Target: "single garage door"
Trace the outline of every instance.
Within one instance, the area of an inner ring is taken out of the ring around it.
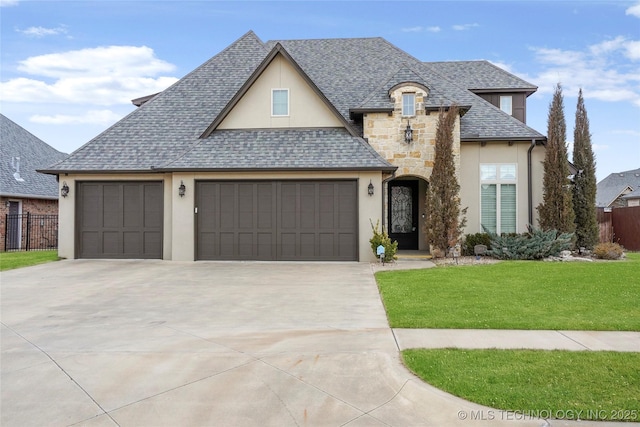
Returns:
[[[357,261],[357,181],[340,181],[200,181],[196,183],[196,219],[197,229],[196,258],[200,260],[330,260]]]
[[[162,182],[137,182],[79,182],[77,186],[77,252],[78,258],[110,258],[129,259],[142,258],[149,259],[153,258],[158,259],[162,257],[163,195]]]

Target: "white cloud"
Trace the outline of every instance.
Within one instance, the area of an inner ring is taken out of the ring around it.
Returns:
[[[453,30],[460,31],[465,31],[475,27],[479,27],[479,24],[475,23],[471,24],[461,24],[453,25],[452,28]]]
[[[416,26],[414,27],[410,27],[402,28],[401,31],[404,32],[424,32],[424,31],[436,33],[441,31],[441,28],[438,26],[423,27],[421,26]]]
[[[529,76],[525,78],[539,86],[539,94],[551,93],[556,83],[560,82],[563,86],[563,94],[570,96],[577,96],[578,90],[583,87],[585,97],[610,102],[628,102],[640,108],[640,74],[634,62],[640,59],[640,41],[629,40],[621,36],[585,47],[583,50],[566,50],[551,48],[532,48],[543,69],[535,76]]]
[[[110,110],[90,110],[82,115],[67,115],[63,114],[49,115],[35,115],[30,117],[30,121],[35,123],[46,124],[96,124],[104,126],[109,126],[122,118],[122,115],[115,113]]]
[[[17,0],[0,0],[0,7],[8,7],[17,5],[19,1]]]
[[[102,105],[128,104],[131,99],[161,91],[177,81],[176,77],[157,76],[162,73],[173,71],[175,67],[171,64],[156,58],[153,50],[147,47],[119,46],[109,46],[30,57],[19,63],[18,70],[37,78],[19,77],[0,84],[4,102],[60,103]]]
[[[39,27],[30,27],[24,30],[15,30],[28,36],[39,38],[55,35],[65,34],[69,33],[65,26],[61,26],[54,28],[47,28],[37,26]]]
[[[626,11],[626,15],[631,15],[640,18],[640,3],[639,1],[636,5],[629,7]]]

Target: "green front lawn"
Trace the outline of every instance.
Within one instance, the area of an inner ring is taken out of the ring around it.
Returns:
[[[526,329],[571,330],[605,330],[640,331],[640,253],[629,253],[625,261],[585,262],[509,261],[489,265],[442,267],[422,270],[390,271],[377,272],[376,277],[391,327],[398,328]]]
[[[588,419],[610,421],[640,421],[640,353],[517,350],[411,349],[402,352],[405,364],[423,380],[439,388],[464,399],[494,408],[537,418]],[[466,413],[462,415],[472,419],[486,419],[491,416],[500,419],[510,415],[496,412],[479,412],[474,414]]]
[[[24,267],[59,260],[57,250],[53,250],[51,251],[39,251],[17,252],[0,252],[0,271]]]

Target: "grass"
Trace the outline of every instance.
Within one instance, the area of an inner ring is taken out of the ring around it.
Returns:
[[[49,251],[39,251],[17,252],[0,252],[0,271],[1,271],[30,266],[59,260],[57,250],[51,250]]]
[[[568,351],[503,350],[423,349],[403,350],[402,355],[405,363],[413,372],[425,381],[456,396],[497,409],[544,418],[585,419],[615,421],[640,421],[640,353]]]
[[[624,261],[562,263],[535,261],[511,261],[488,265],[443,267],[421,270],[393,271],[378,272],[376,276],[391,327],[398,328],[524,329],[566,330],[603,330],[640,331],[640,253],[629,253]]]

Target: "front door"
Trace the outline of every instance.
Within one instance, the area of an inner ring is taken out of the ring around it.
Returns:
[[[389,210],[389,217],[388,221],[390,239],[398,241],[398,249],[414,250],[418,250],[418,237],[419,233],[418,226],[418,181],[393,181],[389,183],[389,198],[388,202]]]

